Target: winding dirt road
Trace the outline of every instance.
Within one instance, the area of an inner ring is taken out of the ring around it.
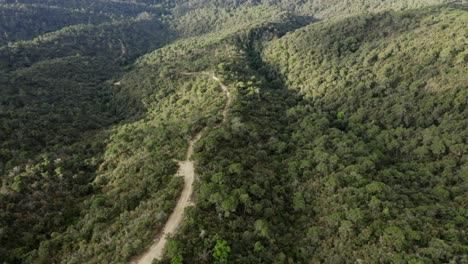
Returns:
[[[222,123],[216,126],[217,127],[222,126],[220,125],[226,124],[227,121],[228,111],[232,103],[232,96],[228,89],[217,77],[213,75],[212,78],[213,80],[218,81],[223,92],[226,94],[227,100],[225,104],[225,106],[222,113],[223,117],[223,119]]]
[[[193,154],[193,149],[196,142],[200,139],[207,128],[205,128],[189,141],[189,145],[185,157],[185,161],[178,161],[179,168],[177,174],[184,177],[184,186],[180,197],[174,210],[165,225],[162,232],[155,241],[155,243],[144,253],[133,261],[130,263],[147,264],[151,264],[154,259],[161,259],[165,245],[166,245],[168,236],[175,233],[181,224],[183,217],[185,208],[192,205],[191,198],[193,191],[193,184],[195,177],[195,170],[194,163],[190,160]],[[227,98],[223,112],[222,110],[223,119],[222,123],[216,126],[216,128],[226,123],[228,119],[228,110],[232,103],[232,96],[227,87],[214,75],[211,78],[219,83],[222,90],[225,94]]]

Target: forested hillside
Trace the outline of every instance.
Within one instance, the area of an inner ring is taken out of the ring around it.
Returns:
[[[47,239],[54,232],[61,232],[80,218],[82,203],[93,191],[91,184],[95,178],[104,152],[105,143],[110,133],[107,129],[120,120],[133,117],[143,108],[123,94],[125,104],[119,102],[118,91],[114,90],[114,84],[122,73],[137,57],[162,46],[174,39],[174,35],[161,20],[161,8],[110,2],[89,2],[88,8],[80,8],[71,1],[64,5],[62,1],[46,4],[41,1],[22,4],[17,2],[0,6],[3,33],[0,49],[0,172],[2,184],[0,198],[0,222],[2,227],[0,234],[0,261],[9,263],[23,262],[29,251],[38,247],[40,241]]]
[[[466,48],[468,15],[466,3],[441,0],[301,1],[285,0],[231,1],[209,0],[68,1],[0,0],[0,263],[126,263],[137,258],[160,233],[175,205],[183,186],[181,177],[176,177],[177,160],[183,160],[189,140],[204,128],[204,133],[195,146],[194,160],[197,174],[192,201],[179,232],[168,241],[162,263],[468,263],[467,218],[468,56]],[[220,125],[225,97],[211,75],[220,79],[234,96],[226,124]]]
[[[186,262],[210,262],[224,258],[236,263],[355,263],[396,263],[462,263],[466,261],[466,183],[467,97],[466,74],[467,52],[465,48],[467,14],[465,6],[453,5],[396,13],[392,12],[355,17],[338,22],[313,24],[267,44],[258,56],[248,57],[237,66],[225,73],[231,81],[231,86],[246,91],[227,131],[206,139],[200,147],[200,184],[196,207],[191,213],[184,230],[168,248],[167,257],[176,259],[179,253]],[[248,80],[243,79],[256,73],[265,78],[258,87],[257,96],[249,97]],[[256,66],[250,74],[244,71],[250,60]]]
[[[48,7],[32,5],[22,5],[18,6],[12,5],[2,5],[0,9],[0,31],[2,35],[0,45],[6,44],[9,42],[24,39],[29,39],[40,34],[57,30],[67,25],[82,24],[95,24],[104,22],[109,19],[104,15],[100,15],[92,16],[84,12],[73,12],[64,8],[54,7]],[[21,22],[21,27],[18,27],[20,20]]]
[[[140,14],[147,12],[158,16],[165,13],[165,9],[162,5],[154,6],[130,4],[131,3],[108,1],[39,1],[33,0],[29,1],[23,0],[14,1],[2,0],[0,3],[0,37],[0,45],[2,45],[19,40],[28,40],[45,33],[57,31],[64,27],[80,24],[85,25],[92,25],[128,18],[136,17]]]

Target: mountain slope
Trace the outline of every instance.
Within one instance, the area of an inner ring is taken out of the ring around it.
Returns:
[[[287,86],[304,96],[305,102],[289,111],[289,118],[294,119],[292,141],[300,147],[288,162],[290,170],[304,184],[296,187],[294,192],[304,194],[306,205],[303,209],[310,220],[309,224],[297,221],[307,235],[303,238],[302,247],[314,245],[313,258],[323,261],[331,256],[344,260],[361,260],[365,262],[407,260],[465,262],[464,249],[466,245],[463,202],[466,198],[466,177],[464,168],[467,164],[466,149],[467,135],[466,84],[467,60],[465,25],[468,20],[466,8],[462,6],[449,6],[402,13],[390,13],[354,19],[331,26],[321,25],[311,26],[269,46],[264,54],[270,64],[276,66]],[[443,247],[444,254],[434,250]],[[314,129],[320,123],[320,130]]]
[[[148,13],[158,16],[165,13],[166,9],[161,6],[153,6],[133,3],[112,1],[25,1],[21,0],[15,1],[4,0],[0,2],[0,37],[0,45],[20,40],[28,40],[46,33],[57,31],[64,27],[81,24],[83,25],[90,24],[94,25],[102,23],[132,18],[136,17],[141,14]]]
[[[457,3],[414,9],[447,1],[344,1],[216,1],[200,0],[156,1],[21,0],[1,2],[0,9],[6,15],[17,12],[16,17],[3,17],[0,59],[0,263],[124,263],[145,250],[159,234],[174,209],[184,183],[175,174],[191,138],[207,126],[205,134],[194,146],[193,163],[196,171],[193,206],[189,207],[178,234],[169,239],[161,263],[356,263],[425,263],[466,262],[466,188],[467,96],[466,5]],[[225,98],[217,82],[197,73],[211,72],[230,88],[233,98],[227,123],[220,126]]]
[[[466,143],[467,139],[466,78],[467,67],[464,29],[468,18],[465,6],[450,5],[401,13],[386,13],[357,17],[338,22],[313,24],[267,44],[257,60],[264,64],[257,72],[266,77],[259,87],[258,96],[249,97],[243,68],[248,62],[241,62],[230,85],[245,91],[229,129],[217,138],[206,139],[200,147],[201,183],[197,204],[184,229],[167,252],[167,256],[175,258],[180,254],[186,262],[201,263],[220,260],[213,250],[225,240],[232,250],[228,260],[238,263],[304,263],[399,262],[464,262],[467,242],[464,233],[466,226],[463,204],[466,199]],[[289,91],[278,91],[278,87],[286,87]]]
[[[93,193],[92,183],[101,162],[110,126],[126,118],[135,118],[141,110],[141,103],[137,103],[125,95],[123,104],[112,80],[121,76],[125,66],[132,63],[135,58],[171,41],[175,37],[156,15],[146,13],[139,17],[95,24],[82,24],[69,26],[54,32],[40,35],[31,40],[23,40],[9,43],[0,47],[0,173],[1,177],[0,206],[0,223],[3,228],[0,237],[0,259],[10,263],[23,262],[29,252],[39,246],[40,241],[46,240],[55,232],[62,232],[79,219],[85,198]],[[27,19],[20,27],[32,36],[38,32]],[[57,17],[51,17],[52,24],[59,27],[63,26],[57,20],[65,13],[54,13]],[[34,11],[43,16],[42,7],[32,8],[28,4],[25,13]],[[52,13],[58,8],[48,7]],[[63,21],[74,23],[72,19]],[[23,18],[14,16],[15,20]]]

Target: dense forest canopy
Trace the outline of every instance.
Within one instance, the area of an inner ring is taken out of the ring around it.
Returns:
[[[183,159],[189,140],[204,128],[204,134],[195,146],[196,182],[191,206],[178,233],[169,239],[161,263],[468,263],[467,219],[468,59],[467,42],[468,6],[462,1],[432,0],[332,0],[328,1],[312,0],[121,0],[0,0],[0,263],[126,263],[149,247],[171,214],[182,188],[182,178],[176,177],[177,161]],[[225,99],[212,75],[228,86],[233,98],[226,124],[220,126]]]

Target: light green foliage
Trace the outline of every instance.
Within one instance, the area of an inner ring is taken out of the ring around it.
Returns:
[[[265,249],[261,242],[256,242],[254,246],[254,252],[258,252],[257,253],[261,252]]]
[[[226,263],[228,259],[231,252],[231,249],[228,244],[227,241],[223,240],[217,240],[216,243],[215,247],[213,249],[213,256],[215,260],[219,263]]]
[[[177,254],[176,256],[171,259],[171,264],[183,264],[183,258],[181,254]]]
[[[398,251],[402,251],[406,245],[406,241],[404,233],[399,227],[394,226],[390,226],[390,227],[385,228],[383,237],[382,237],[384,245],[388,247],[393,248],[392,247]]]
[[[301,192],[296,192],[295,194],[294,192],[293,202],[293,206],[295,210],[298,210],[305,209],[305,203],[303,195]]]
[[[385,184],[381,182],[372,182],[365,186],[366,190],[370,193],[379,193],[383,191],[385,187]]]
[[[338,120],[343,120],[345,118],[345,114],[342,112],[338,112],[337,117]]]

